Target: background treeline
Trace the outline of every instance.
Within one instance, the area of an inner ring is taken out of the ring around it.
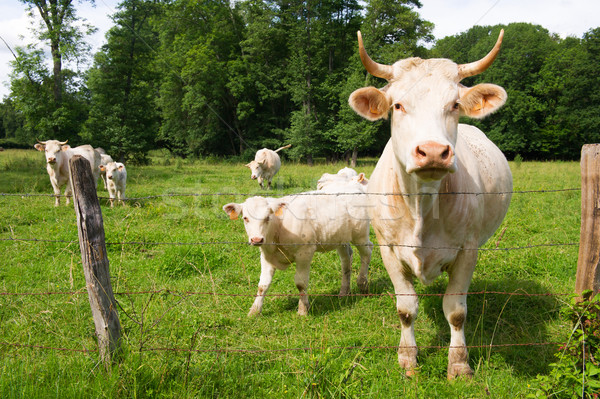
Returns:
[[[285,155],[311,164],[316,157],[332,160],[368,155],[379,155],[389,136],[389,121],[374,123],[362,120],[346,105],[350,92],[365,85],[382,86],[386,83],[366,74],[357,54],[356,30],[362,30],[367,49],[374,60],[388,64],[409,56],[450,58],[459,63],[479,59],[491,49],[502,27],[506,36],[499,57],[487,72],[463,81],[467,85],[488,82],[504,86],[510,97],[503,110],[477,123],[510,159],[518,154],[525,159],[578,159],[582,144],[600,141],[600,28],[590,30],[581,38],[561,38],[540,26],[523,23],[470,28],[467,32],[433,42],[433,24],[419,17],[419,0],[386,1],[330,0],[123,0],[114,16],[114,26],[107,32],[105,45],[93,57],[92,67],[83,72],[68,66],[82,64],[90,54],[84,38],[91,28],[79,22],[72,0],[59,0],[51,7],[41,0],[20,0],[43,20],[36,31],[39,41],[15,51],[9,94],[0,105],[0,145],[31,147],[36,139],[58,139],[104,147],[114,158],[144,163],[151,148],[167,148],[177,156],[238,156],[249,160],[258,148],[293,144]],[[48,64],[46,53],[53,55]]]

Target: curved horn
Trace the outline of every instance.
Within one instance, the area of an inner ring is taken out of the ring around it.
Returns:
[[[479,60],[468,64],[462,64],[458,65],[459,77],[459,81],[467,77],[473,76],[481,73],[487,69],[493,62],[498,54],[502,43],[504,32],[502,28],[499,35],[499,36],[495,45],[493,48],[486,56]]]
[[[372,75],[378,77],[383,78],[389,81],[393,78],[393,70],[392,66],[377,63],[372,60],[367,53],[364,48],[361,32],[357,31],[360,58],[366,70]]]
[[[60,145],[64,145],[67,144],[68,140],[64,141],[66,142],[60,142]]]
[[[38,139],[36,139],[37,142],[43,145],[47,144],[46,143],[46,141],[41,141]]]

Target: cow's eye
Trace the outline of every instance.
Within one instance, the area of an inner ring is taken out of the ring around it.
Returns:
[[[453,106],[453,110],[459,110],[460,106],[460,102],[458,101],[456,101]]]
[[[249,221],[248,217],[243,217],[243,221],[246,223],[250,222]]]
[[[264,221],[267,222],[269,222],[270,218],[270,216],[267,216]]]
[[[394,106],[395,110],[401,111],[402,112],[406,112],[406,111],[404,107],[401,103],[395,103]]]

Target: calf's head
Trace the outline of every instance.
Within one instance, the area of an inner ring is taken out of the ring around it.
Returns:
[[[230,203],[223,206],[223,210],[228,214],[231,220],[235,220],[241,215],[250,244],[259,246],[270,240],[273,236],[277,227],[274,219],[281,216],[284,207],[286,203],[276,199],[259,197],[248,198],[244,203]]]
[[[498,53],[502,42],[503,34],[502,30],[493,49],[481,60],[468,64],[458,65],[449,59],[430,59],[410,58],[398,61],[392,65],[385,65],[374,62],[365,51],[360,33],[358,31],[359,51],[362,62],[368,72],[374,76],[386,79],[389,83],[384,88],[366,87],[354,91],[349,98],[349,104],[358,114],[369,120],[376,120],[388,117],[388,113],[392,112],[391,127],[391,136],[395,156],[405,172],[425,181],[439,180],[449,173],[455,172],[457,167],[455,149],[459,117],[463,115],[475,118],[482,118],[498,109],[505,103],[507,96],[505,90],[499,86],[490,84],[480,84],[470,88],[460,85],[461,79],[481,73],[491,65]]]
[[[56,164],[60,159],[62,151],[64,151],[70,147],[67,144],[68,140],[64,142],[61,142],[57,140],[49,140],[45,141],[39,141],[34,146],[38,151],[45,152],[45,155],[47,163],[52,166]]]
[[[122,173],[125,168],[124,164],[119,162],[110,162],[105,165],[100,165],[99,168],[101,172],[106,173],[106,175],[107,179],[111,180],[116,179],[117,176]]]

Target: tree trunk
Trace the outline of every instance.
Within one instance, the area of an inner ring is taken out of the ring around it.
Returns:
[[[351,167],[354,168],[356,168],[357,162],[357,158],[358,152],[356,147],[354,147],[352,151],[351,163]]]

